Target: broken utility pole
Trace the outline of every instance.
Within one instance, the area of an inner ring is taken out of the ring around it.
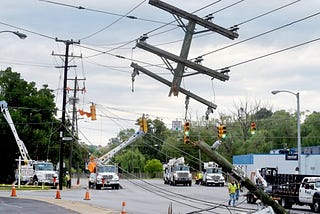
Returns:
[[[265,204],[266,204],[272,207],[274,211],[278,214],[282,214],[289,213],[277,203],[261,189],[257,188],[257,187],[246,175],[242,170],[232,165],[232,164],[206,143],[202,141],[198,141],[200,142],[195,142],[195,145],[202,151],[206,154],[215,162],[220,165],[223,169],[223,171],[228,173],[237,180],[240,181],[243,186],[244,186],[257,197]]]
[[[145,42],[142,39],[137,42],[137,47],[138,47],[155,54],[161,57],[167,66],[173,73],[173,81],[168,83],[170,88],[169,97],[173,92],[174,96],[178,96],[179,91],[181,92],[186,90],[180,88],[181,83],[184,76],[185,67],[191,68],[197,72],[192,74],[188,74],[188,76],[196,74],[201,73],[220,80],[225,81],[229,79],[229,76],[224,73],[213,70],[196,63],[188,60],[188,56],[190,48],[193,35],[198,32],[195,32],[195,28],[197,24],[207,29],[207,30],[199,32],[198,33],[204,32],[208,31],[212,31],[231,39],[237,38],[238,34],[233,30],[229,30],[219,26],[213,23],[206,19],[203,19],[195,15],[158,0],[149,0],[149,4],[150,4],[166,11],[172,14],[185,32],[185,34],[179,57],[178,56],[170,53],[155,47]],[[131,66],[140,71],[144,73],[146,71],[136,64],[132,64]],[[173,61],[177,63],[177,66],[174,70],[168,61],[169,60]],[[182,18],[188,20],[188,24],[186,25],[183,23]],[[203,104],[211,103],[201,98]],[[216,105],[212,104],[207,106],[211,107],[216,108]],[[162,82],[165,82],[157,76],[156,79]],[[157,75],[150,75],[150,70],[148,75],[154,78]],[[192,95],[194,96],[189,96],[194,98],[197,95]]]

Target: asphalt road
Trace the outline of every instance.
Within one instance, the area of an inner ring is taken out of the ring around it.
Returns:
[[[66,208],[46,202],[36,200],[28,199],[4,197],[0,197],[0,213],[4,213],[27,214],[44,213],[49,214],[66,213],[75,214],[79,213],[67,208]]]
[[[172,209],[173,213],[185,214],[198,213],[204,214],[213,213],[251,213],[259,208],[257,205],[247,204],[245,196],[241,196],[236,207],[227,206],[228,198],[228,194],[227,187],[213,187],[201,186],[193,184],[191,187],[187,186],[172,186],[164,184],[161,179],[143,180],[121,180],[122,189],[116,190],[107,189],[99,190],[87,190],[87,179],[83,179],[78,186],[74,180],[72,189],[63,189],[61,192],[61,199],[55,199],[57,190],[17,190],[17,197],[10,197],[10,191],[0,191],[1,203],[0,213],[21,213],[25,214],[30,213],[83,213],[88,214],[92,213],[117,214],[123,209],[130,214],[148,214],[153,213],[157,214],[168,213],[168,209]],[[300,208],[289,213],[312,213],[308,207],[298,207]],[[90,200],[84,200],[87,193]],[[122,202],[126,202],[125,207],[122,207]]]

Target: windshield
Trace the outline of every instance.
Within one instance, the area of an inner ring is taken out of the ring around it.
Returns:
[[[39,163],[34,165],[35,169],[35,170],[42,171],[51,171],[55,170],[53,168],[53,164],[51,163]]]
[[[110,165],[106,166],[99,166],[98,168],[98,172],[112,172],[116,173],[117,171],[117,170],[116,166]]]
[[[189,171],[189,166],[183,165],[179,166],[175,166],[174,170],[175,168],[175,171]]]
[[[221,173],[221,169],[219,168],[208,168],[206,169],[207,173]]]

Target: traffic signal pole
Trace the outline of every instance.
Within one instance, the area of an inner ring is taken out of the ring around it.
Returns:
[[[244,186],[252,193],[264,203],[272,207],[275,212],[283,214],[288,212],[277,203],[273,200],[261,189],[257,188],[257,187],[247,176],[242,170],[237,167],[234,166],[227,160],[216,151],[206,143],[202,141],[197,141],[199,142],[195,142],[195,144],[200,150],[206,154],[215,162],[220,165],[223,169],[223,171],[228,173],[237,180],[242,182],[241,183],[243,187]]]

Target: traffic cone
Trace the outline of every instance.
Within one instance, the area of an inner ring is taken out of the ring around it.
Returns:
[[[11,197],[17,197],[16,190],[15,186],[12,186]]]
[[[127,214],[127,212],[125,210],[126,202],[122,202],[122,209],[121,214]]]
[[[88,187],[85,194],[85,196],[84,200],[90,200],[89,192]]]
[[[61,199],[60,191],[57,187],[56,195],[55,199]]]

